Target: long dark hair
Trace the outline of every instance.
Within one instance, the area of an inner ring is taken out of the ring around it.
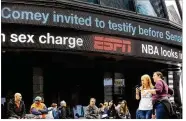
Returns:
[[[128,112],[128,110],[127,103],[124,99],[121,104],[124,103],[124,107],[120,106],[120,110],[119,108],[120,112],[120,113],[127,114]]]
[[[112,100],[108,102],[113,104],[111,106],[109,103],[109,110],[115,110],[115,106],[113,100]]]

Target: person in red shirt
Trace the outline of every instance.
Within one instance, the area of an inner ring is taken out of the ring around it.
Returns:
[[[154,72],[153,77],[154,82],[156,83],[155,85],[155,89],[151,90],[148,91],[152,94],[154,95],[152,95],[153,109],[153,113],[152,118],[161,119],[167,119],[171,118],[170,115],[172,115],[174,113],[172,109],[172,106],[169,100],[169,98],[172,94],[173,96],[174,91],[170,88],[168,86],[163,80],[163,74],[160,72]]]

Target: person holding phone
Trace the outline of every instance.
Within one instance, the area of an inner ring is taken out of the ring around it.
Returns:
[[[136,118],[139,119],[151,119],[153,106],[152,103],[152,94],[147,91],[150,90],[151,90],[155,87],[152,84],[151,80],[149,75],[146,74],[142,76],[141,79],[141,87],[137,88],[136,89],[136,99],[139,100],[140,100],[139,106],[136,112]],[[141,100],[140,97],[140,93],[141,95]]]

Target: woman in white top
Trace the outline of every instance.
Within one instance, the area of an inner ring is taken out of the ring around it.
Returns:
[[[153,86],[149,75],[146,74],[141,77],[141,82],[142,86],[140,88],[136,88],[136,99],[138,100],[140,99],[139,107],[138,108],[136,112],[136,118],[139,119],[151,119],[152,115],[152,111],[153,107],[152,102],[152,94],[147,91],[150,90],[154,88],[154,86]],[[140,92],[141,93],[141,100],[140,98]]]

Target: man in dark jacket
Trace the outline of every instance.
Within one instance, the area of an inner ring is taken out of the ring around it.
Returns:
[[[98,113],[98,109],[96,105],[95,104],[96,100],[93,98],[90,99],[90,104],[86,107],[85,114],[85,118],[88,119],[98,119],[99,117]]]
[[[70,108],[68,108],[65,101],[61,101],[60,103],[60,107],[58,109],[59,118],[62,119],[68,119],[72,118],[72,114],[70,110]]]
[[[14,97],[15,98],[9,101],[7,106],[8,118],[11,119],[19,119],[24,118],[26,112],[25,109],[25,105],[23,101],[22,102],[22,97],[20,93],[15,93]]]

